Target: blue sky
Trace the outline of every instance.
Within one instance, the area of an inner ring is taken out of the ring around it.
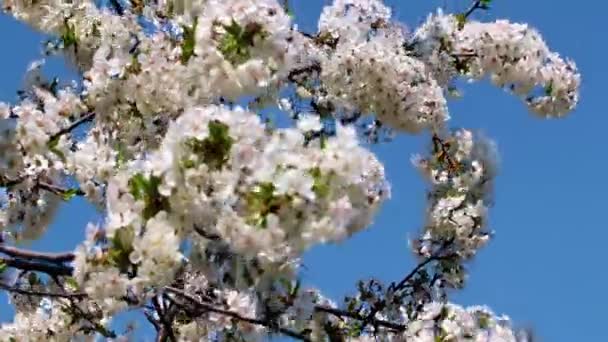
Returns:
[[[491,212],[491,228],[497,232],[495,238],[469,266],[470,273],[467,289],[453,294],[452,300],[463,305],[487,304],[496,312],[508,314],[518,325],[533,328],[542,341],[608,341],[608,331],[603,328],[608,297],[605,285],[608,275],[604,262],[608,229],[603,216],[607,203],[608,183],[601,177],[608,164],[603,133],[606,128],[604,82],[608,77],[604,53],[608,53],[604,35],[608,3],[603,1],[576,2],[563,0],[494,0],[492,12],[477,16],[484,20],[502,18],[529,23],[540,30],[551,48],[576,61],[583,78],[580,107],[565,119],[546,121],[530,115],[520,100],[483,82],[465,86],[464,98],[450,102],[453,127],[466,127],[481,131],[497,141],[501,159],[501,166],[496,188],[495,205]],[[317,286],[336,299],[352,292],[357,279],[373,276],[386,281],[397,280],[414,266],[414,261],[407,247],[407,239],[416,235],[423,219],[425,185],[409,162],[411,154],[422,151],[427,142],[422,136],[400,136],[392,142],[374,147],[385,166],[393,188],[393,197],[382,209],[373,227],[342,244],[317,247],[305,256],[304,281]],[[39,56],[41,36],[5,16],[0,16],[0,38],[4,47],[1,56],[0,101],[12,101],[29,62]],[[79,200],[65,204],[47,235],[30,247],[51,251],[72,249],[84,236],[86,222],[99,219],[99,214]],[[414,28],[436,7],[445,6],[452,11],[465,9],[469,2],[464,0],[395,0],[386,2],[393,6],[397,18]],[[297,20],[303,29],[312,31],[324,0],[291,0]],[[72,77],[58,60],[50,60],[46,74]],[[0,320],[10,320],[11,312],[3,296],[0,300]]]

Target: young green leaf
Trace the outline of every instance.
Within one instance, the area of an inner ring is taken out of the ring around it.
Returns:
[[[62,193],[61,196],[64,201],[68,201],[80,193],[80,190],[76,188],[70,188]]]
[[[192,27],[183,26],[183,38],[181,46],[182,53],[181,56],[181,60],[182,64],[186,64],[189,60],[194,54],[195,44],[195,36],[198,23],[198,17],[195,17],[193,23]]]
[[[223,55],[228,60],[234,65],[240,65],[250,59],[250,49],[254,44],[257,38],[263,40],[267,35],[260,24],[251,23],[244,27],[240,26],[234,19],[230,25],[223,25],[224,30],[226,31],[219,42],[218,48]]]

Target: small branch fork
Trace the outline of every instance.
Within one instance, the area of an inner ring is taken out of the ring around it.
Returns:
[[[74,189],[66,188],[39,180],[37,180],[35,186],[39,188],[55,194],[59,196],[63,196],[70,193],[79,196],[86,195],[81,189]],[[61,129],[49,137],[49,141],[51,142],[58,139],[63,135],[70,133],[74,130],[86,123],[92,121],[95,117],[95,112],[89,112],[68,126]],[[18,185],[27,179],[24,175],[13,179],[0,175],[0,187],[10,187]]]
[[[184,299],[188,300],[189,303],[195,305],[197,309],[215,313],[229,317],[244,322],[269,328],[271,330],[275,330],[280,333],[298,340],[305,341],[312,341],[305,335],[286,328],[275,328],[271,322],[264,320],[243,316],[236,312],[216,307],[210,304],[201,301],[197,298],[179,289],[172,287],[165,287],[166,290]]]
[[[89,112],[68,126],[62,129],[61,129],[57,132],[49,137],[49,141],[52,141],[60,138],[62,135],[70,133],[77,128],[88,122],[92,121],[95,117],[96,114],[93,112]]]

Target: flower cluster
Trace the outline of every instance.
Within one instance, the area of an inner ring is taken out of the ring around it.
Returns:
[[[391,40],[391,35],[387,37],[379,37],[370,41],[357,44],[340,44],[334,53],[323,65],[321,79],[328,92],[331,99],[338,103],[343,102],[345,107],[365,113],[373,113],[382,122],[397,130],[414,133],[427,129],[440,128],[449,117],[443,91],[433,78],[428,78],[425,64],[396,49],[384,40]]]
[[[436,136],[433,143],[433,152],[431,156],[424,158],[417,156],[413,159],[415,164],[432,184],[429,193],[429,205],[423,236],[421,240],[422,244],[417,252],[423,255],[430,256],[433,252],[433,245],[440,246],[449,242],[461,258],[465,259],[474,255],[478,249],[488,241],[489,237],[488,233],[484,231],[487,208],[490,203],[490,198],[496,173],[496,154],[495,147],[491,141],[478,137],[474,140],[474,136],[469,130],[460,130],[445,139]]]
[[[202,11],[203,15],[195,21],[194,57],[189,64],[201,78],[200,82],[209,85],[209,93],[235,99],[245,94],[256,93],[273,83],[285,77],[296,61],[301,51],[293,36],[298,36],[292,31],[289,17],[282,6],[275,0],[209,0]]]
[[[532,112],[545,117],[565,115],[575,107],[578,101],[578,92],[580,85],[580,76],[573,61],[562,59],[559,55],[549,49],[538,32],[525,24],[512,23],[506,20],[500,20],[493,23],[484,23],[473,21],[464,23],[456,16],[439,13],[432,15],[415,33],[410,46],[414,54],[427,64],[441,84],[445,84],[458,74],[477,80],[488,75],[494,84],[501,87],[506,87],[514,93],[522,97]]]
[[[336,0],[330,5],[324,7],[319,19],[318,26],[318,30],[324,35],[330,35],[333,39],[337,39],[343,42],[361,41],[366,40],[370,32],[375,28],[385,25],[389,22],[391,15],[391,10],[383,2],[376,0]]]
[[[524,342],[528,339],[522,334],[517,333],[513,330],[507,317],[495,316],[493,312],[483,307],[474,307],[464,308],[457,305],[434,302],[428,304],[421,310],[419,319],[408,323],[408,328],[404,338],[408,341],[420,342],[443,341],[481,341],[504,342]]]
[[[48,341],[50,336],[55,341],[68,341],[75,338],[78,339],[88,338],[87,330],[93,329],[91,321],[87,321],[87,318],[73,316],[77,312],[86,313],[91,317],[97,317],[101,312],[97,310],[93,310],[85,304],[72,302],[63,298],[42,298],[38,297],[39,304],[35,308],[25,311],[17,310],[12,323],[0,326],[0,341],[18,341],[22,340],[33,341]],[[109,323],[107,319],[102,318],[97,328],[104,329],[105,324]]]

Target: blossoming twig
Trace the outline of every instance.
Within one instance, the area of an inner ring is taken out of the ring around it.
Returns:
[[[202,302],[195,297],[179,289],[168,286],[164,289],[187,300],[201,309],[230,317],[250,324],[259,325],[272,329],[274,329],[269,322],[263,320],[242,316],[236,312],[215,307],[209,304]],[[280,333],[293,338],[303,341],[312,341],[303,334],[302,334],[289,329],[279,327],[275,329]]]

